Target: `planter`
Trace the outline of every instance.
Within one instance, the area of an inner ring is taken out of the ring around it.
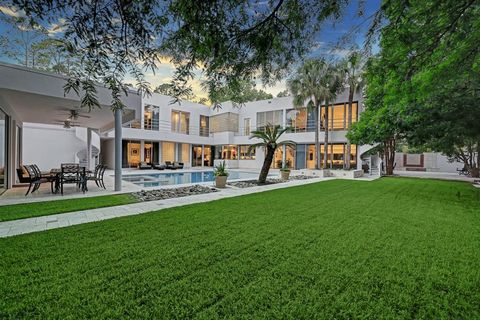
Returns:
[[[218,188],[225,188],[226,186],[227,176],[216,176],[215,179],[215,186]]]
[[[285,181],[289,180],[290,172],[290,170],[286,171],[287,170],[284,170],[280,171],[281,175],[281,179]]]

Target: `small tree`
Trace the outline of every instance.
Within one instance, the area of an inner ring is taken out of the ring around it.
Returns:
[[[367,89],[367,98],[365,102],[365,110],[357,123],[353,124],[348,133],[347,137],[352,143],[364,145],[378,145],[378,150],[385,164],[385,173],[392,176],[395,162],[395,152],[397,142],[404,138],[404,127],[401,110],[393,106],[385,101],[385,78],[387,71],[385,67],[378,58],[372,58],[367,65],[366,78],[368,84]]]
[[[264,184],[268,175],[269,170],[271,166],[275,152],[279,147],[284,146],[289,146],[293,147],[296,145],[295,142],[289,140],[279,141],[279,140],[283,133],[287,131],[288,128],[283,128],[279,125],[266,124],[265,130],[261,130],[253,131],[250,139],[256,138],[261,140],[261,142],[250,145],[249,152],[258,147],[264,147],[266,152],[264,162],[260,173],[258,182],[261,184]]]

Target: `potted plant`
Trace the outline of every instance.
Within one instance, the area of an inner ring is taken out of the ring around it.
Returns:
[[[281,179],[284,181],[290,180],[289,179],[290,171],[291,171],[289,167],[286,165],[284,165],[280,170],[281,175]]]
[[[215,186],[218,188],[225,188],[226,184],[227,178],[229,174],[227,171],[225,161],[224,161],[219,164],[220,165],[215,166],[214,170],[215,180]]]

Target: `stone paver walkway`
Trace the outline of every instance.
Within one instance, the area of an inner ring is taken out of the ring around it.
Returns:
[[[314,178],[305,180],[296,180],[283,183],[254,187],[240,189],[231,187],[217,192],[163,200],[144,202],[119,206],[94,209],[46,216],[3,222],[0,223],[0,237],[6,237],[64,227],[114,218],[140,214],[153,211],[196,203],[207,202],[215,200],[249,194],[288,187],[309,184],[333,179],[335,178]],[[372,180],[370,179],[354,179],[357,180]]]

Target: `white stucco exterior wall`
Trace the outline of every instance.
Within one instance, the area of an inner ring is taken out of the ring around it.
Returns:
[[[61,126],[48,125],[42,124],[24,123],[23,128],[23,164],[37,164],[42,171],[46,171],[53,168],[59,168],[62,163],[74,163],[76,153],[87,146],[75,136],[75,128],[66,129]]]

